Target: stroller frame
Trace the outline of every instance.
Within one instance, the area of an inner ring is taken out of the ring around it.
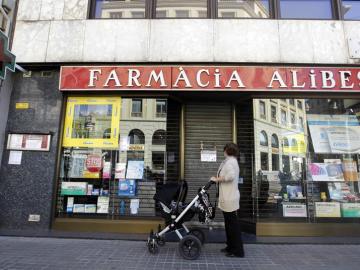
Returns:
[[[181,220],[186,214],[195,204],[200,197],[205,194],[214,182],[210,181],[205,185],[201,188],[198,193],[193,199],[178,216],[174,215],[171,215],[171,223],[162,230],[161,230],[159,224],[159,230],[156,234],[151,230],[147,243],[148,249],[150,253],[154,254],[158,253],[158,246],[162,246],[165,245],[165,234],[174,231],[180,240],[179,245],[179,251],[181,256],[186,259],[192,260],[196,259],[200,256],[201,250],[201,246],[205,240],[205,236],[201,229],[197,229],[189,230],[185,224]],[[179,197],[176,204],[176,208],[178,208],[179,201],[182,194],[181,190]],[[182,235],[180,231],[181,229],[185,229],[186,235]]]

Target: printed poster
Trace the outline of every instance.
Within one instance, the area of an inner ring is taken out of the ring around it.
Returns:
[[[115,179],[122,179],[126,178],[126,163],[116,163],[115,170]]]
[[[136,192],[136,181],[134,180],[129,180],[121,179],[123,180],[119,180],[119,186],[118,195],[121,196],[135,196]]]
[[[86,195],[87,193],[87,182],[62,182],[61,185],[61,195]]]
[[[311,138],[313,143],[315,153],[360,153],[360,127],[358,119],[355,115],[323,115],[309,114],[307,117],[307,122],[309,126]]]
[[[144,161],[142,160],[129,160],[127,166],[126,178],[129,179],[143,179],[144,167]]]
[[[217,158],[217,154],[216,150],[202,150],[201,153],[201,162],[216,162]]]
[[[340,204],[341,203],[335,202],[317,202],[315,203],[316,213],[316,217],[331,217],[336,218],[341,217]]]
[[[341,206],[342,217],[360,218],[360,203],[342,203]]]
[[[343,173],[341,164],[336,164],[316,163],[312,163],[308,164],[308,172],[310,176],[313,181],[344,181]]]
[[[107,214],[109,211],[109,197],[107,196],[99,196],[97,202],[97,213],[102,213]]]
[[[285,204],[284,202],[283,207],[283,216],[286,217],[307,217],[307,209],[305,204]]]

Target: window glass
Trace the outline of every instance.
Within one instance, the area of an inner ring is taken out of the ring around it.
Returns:
[[[166,182],[178,181],[178,143],[179,139],[177,121],[181,107],[173,102],[172,113],[172,123],[168,126],[167,107],[168,100],[164,99],[152,99],[109,97],[69,97],[67,104],[67,115],[65,120],[70,123],[64,130],[64,134],[72,134],[77,137],[67,146],[64,142],[61,152],[61,160],[57,198],[56,216],[67,218],[89,218],[120,219],[124,216],[148,216],[152,217],[160,213],[156,203],[153,199],[156,190]],[[157,105],[160,101],[162,117],[156,117]],[[143,109],[145,113],[135,119],[132,115],[133,111],[141,113]],[[114,135],[116,144],[110,145]],[[143,103],[147,105],[143,107],[138,105]]]
[[[207,18],[207,0],[187,0],[183,1],[175,0],[156,0],[156,17],[159,18]]]
[[[109,18],[113,19],[126,18],[145,18],[145,10],[146,0],[95,0],[95,18]]]
[[[279,169],[279,155],[277,154],[272,154],[272,171],[278,171]]]
[[[281,123],[282,125],[286,125],[287,123],[287,114],[285,110],[281,110]]]
[[[270,170],[269,169],[269,166],[268,153],[261,152],[260,154],[261,164],[261,170],[266,171]]]
[[[167,108],[166,100],[156,100],[156,116],[158,117],[162,117],[166,116],[166,106]]]
[[[271,121],[275,123],[277,123],[277,110],[275,106],[271,106]]]
[[[268,139],[267,135],[265,131],[261,131],[260,134],[260,145],[263,146],[268,146]]]
[[[273,134],[271,138],[271,146],[274,148],[279,148],[279,142],[278,138],[276,134]]]
[[[132,102],[132,116],[137,117],[141,117],[142,115],[142,99],[133,99]]]
[[[358,0],[343,0],[342,3],[342,8],[343,18],[347,20],[360,20],[360,1]]]
[[[218,17],[223,18],[269,18],[269,0],[246,0],[242,1],[234,0],[218,0]]]
[[[302,103],[303,105],[302,101],[298,100],[297,103],[298,110],[299,109],[303,109],[303,108],[302,105],[303,107]]]
[[[333,15],[332,14],[332,5],[331,0],[280,0],[280,12],[281,18],[296,19],[332,19]]]
[[[261,101],[259,103],[259,109],[260,117],[264,119],[266,119],[266,109],[265,102]]]

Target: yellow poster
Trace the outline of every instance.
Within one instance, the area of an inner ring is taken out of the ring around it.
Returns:
[[[283,153],[286,154],[298,154],[305,155],[306,151],[306,142],[304,133],[286,133],[288,134],[283,134]]]
[[[121,108],[121,97],[69,97],[67,103],[64,128],[63,141],[63,146],[68,147],[106,148],[118,148],[119,132],[119,127]]]

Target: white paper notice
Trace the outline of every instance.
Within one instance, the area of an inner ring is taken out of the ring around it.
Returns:
[[[134,214],[138,214],[139,204],[139,199],[131,199],[130,204],[130,210],[131,214],[136,215]]]
[[[8,146],[11,149],[20,149],[22,148],[23,136],[24,135],[18,134],[13,134],[9,135],[10,137],[10,142]]]
[[[214,150],[202,150],[201,153],[201,162],[216,162],[217,156],[217,152]]]
[[[27,137],[26,144],[26,148],[29,149],[37,149],[37,150],[41,149],[42,145],[42,137],[40,136],[32,136],[28,138]]]
[[[16,165],[20,165],[22,160],[22,151],[10,151],[9,160],[8,164]]]

